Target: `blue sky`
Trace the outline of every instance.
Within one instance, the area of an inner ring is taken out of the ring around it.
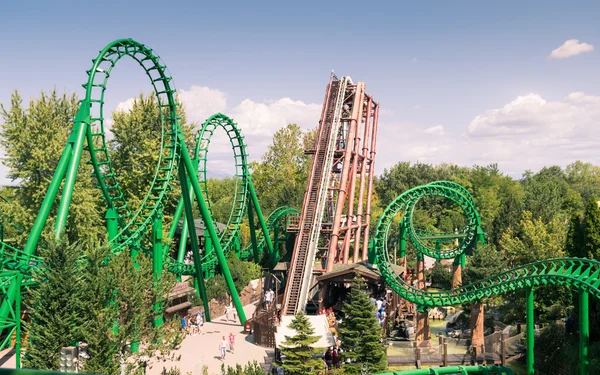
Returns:
[[[251,156],[259,159],[275,129],[294,121],[306,128],[315,127],[330,70],[367,83],[367,89],[381,104],[377,173],[399,161],[450,162],[466,165],[498,162],[503,171],[517,177],[525,170],[552,164],[564,165],[578,159],[600,164],[597,148],[600,140],[593,129],[600,121],[600,61],[597,50],[600,45],[600,2],[505,1],[501,2],[463,1],[376,2],[328,1],[277,2],[133,1],[106,1],[96,3],[77,1],[23,1],[2,5],[0,16],[0,103],[7,103],[12,89],[19,89],[26,99],[52,87],[81,94],[86,72],[97,52],[114,39],[131,37],[152,47],[165,61],[194,121],[202,121],[216,109],[236,117],[247,133]],[[120,63],[109,83],[108,106],[126,108],[126,100],[151,88],[142,72],[132,63]],[[227,159],[228,151],[215,152],[214,168],[227,170],[231,162]],[[572,38],[579,41],[559,59],[549,57],[551,53]]]

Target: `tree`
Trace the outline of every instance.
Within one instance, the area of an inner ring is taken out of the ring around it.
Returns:
[[[568,229],[565,249],[568,255],[574,257],[583,257],[587,256],[587,253],[585,247],[584,231],[583,220],[583,215],[577,212],[572,214]]]
[[[343,311],[345,317],[340,325],[339,331],[343,350],[342,354],[344,358],[350,359],[350,363],[344,365],[345,372],[352,374],[360,374],[364,366],[370,373],[376,373],[384,371],[387,366],[385,349],[381,341],[382,334],[382,330],[375,316],[375,308],[367,293],[363,291],[365,285],[361,278],[354,278],[350,297],[350,301],[344,304]]]
[[[572,189],[568,185],[564,171],[558,166],[546,167],[535,174],[529,171],[525,172],[522,182],[525,192],[525,209],[532,213],[533,218],[539,218],[545,223],[550,222],[553,218],[567,210],[570,202],[580,200],[579,195]]]
[[[110,156],[115,173],[127,201],[131,209],[135,210],[139,207],[154,177],[159,155],[162,126],[158,103],[154,94],[145,95],[141,94],[133,100],[132,108],[128,110],[117,110],[112,113],[113,123],[111,127],[113,137],[109,142]],[[190,156],[196,143],[193,134],[194,123],[188,124],[185,114],[185,109],[182,104],[178,103],[179,123],[184,135]],[[172,190],[169,195],[175,198],[167,201],[165,205],[165,215],[168,219],[172,214],[180,196],[179,181],[176,177],[171,184]],[[163,115],[168,117],[168,113]]]
[[[501,248],[505,251],[513,266],[521,265],[536,261],[541,260],[564,256],[565,252],[564,248],[566,239],[567,227],[556,217],[546,224],[543,222],[541,217],[534,218],[531,212],[524,210],[522,218],[515,230],[509,229],[503,235],[500,241]]]
[[[445,289],[451,289],[452,281],[452,276],[451,272],[442,265],[441,261],[437,260],[435,263],[431,271],[431,286],[436,288]]]
[[[146,355],[151,358],[167,354],[182,341],[179,331],[178,322],[174,321],[157,328],[152,324],[155,317],[154,305],[158,303],[165,307],[164,298],[174,285],[174,276],[163,271],[157,284],[153,279],[152,260],[142,253],[138,254],[134,261],[128,251],[111,256],[108,248],[94,247],[86,253],[87,267],[84,273],[85,282],[82,291],[85,297],[84,322],[80,329],[81,341],[87,343],[90,357],[84,364],[84,370],[89,373],[118,374],[126,359]],[[143,350],[133,354],[129,352],[128,344],[133,340],[141,341]],[[129,371],[134,371],[138,363],[128,363]],[[106,264],[107,257],[111,260]]]
[[[33,278],[39,285],[31,290],[31,301],[29,307],[31,323],[25,323],[25,327],[29,333],[29,338],[25,351],[23,367],[42,370],[59,370],[60,348],[71,345],[78,339],[77,331],[83,322],[82,317],[83,304],[82,293],[83,281],[81,275],[82,268],[79,259],[82,253],[82,248],[81,244],[71,245],[64,241],[59,243],[50,242],[47,249],[41,249],[41,255],[45,257],[43,268],[34,269]]]
[[[296,335],[290,337],[285,335],[286,340],[282,342],[281,355],[285,357],[281,366],[285,371],[286,374],[296,375],[315,373],[323,367],[322,360],[314,357],[315,355],[320,353],[322,350],[318,348],[313,348],[312,345],[319,341],[319,336],[313,336],[314,330],[307,317],[303,312],[298,312],[288,327],[296,331]]]
[[[600,259],[600,209],[597,198],[595,196],[591,196],[586,206],[586,208],[583,223],[583,237],[584,251],[582,255],[594,259]]]
[[[282,206],[301,207],[302,201],[310,166],[310,157],[304,154],[304,148],[314,148],[315,131],[305,133],[297,124],[290,124],[277,131],[273,137],[273,144],[269,146],[268,151],[264,154],[260,163],[256,162],[251,163],[252,179],[260,199],[262,212],[266,215],[276,208]]]
[[[23,246],[36,217],[63,150],[73,126],[73,119],[79,106],[76,95],[59,94],[55,89],[48,93],[42,92],[38,98],[30,100],[29,105],[26,109],[18,92],[12,93],[10,106],[0,105],[0,114],[4,121],[0,130],[0,144],[5,150],[4,164],[9,168],[7,176],[21,185],[19,189],[14,189],[10,205],[6,205],[7,213],[15,223],[28,230],[15,234],[18,246]],[[93,186],[89,166],[85,164],[89,157],[89,153],[83,152],[67,220],[66,235],[71,242],[91,240],[95,241],[104,236],[103,216],[98,213],[101,206],[100,191]],[[53,241],[52,225],[46,225],[42,238],[47,242]],[[52,211],[47,222],[52,223],[56,216],[56,211]]]

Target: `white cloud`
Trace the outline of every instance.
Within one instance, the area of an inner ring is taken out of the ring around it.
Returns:
[[[441,136],[445,135],[444,134],[444,129],[443,125],[438,125],[427,128],[424,132],[427,134]]]
[[[179,90],[179,97],[185,106],[188,120],[202,124],[210,115],[220,112],[229,116],[238,124],[244,135],[250,160],[259,160],[272,141],[272,137],[275,132],[289,123],[295,123],[306,130],[315,128],[318,124],[321,111],[321,104],[306,103],[286,97],[281,99],[256,101],[248,98],[234,105],[228,103],[226,94],[219,90],[200,86],[193,86],[186,90]],[[211,141],[211,145],[209,149],[209,169],[230,173],[234,171],[233,160],[231,155],[229,141],[222,132],[217,131]]]
[[[471,122],[458,127],[438,126],[421,126],[417,124],[386,124],[384,117],[380,121],[377,158],[378,170],[388,168],[399,161],[438,163],[446,162],[469,166],[476,164],[483,165],[498,163],[501,170],[517,178],[527,169],[536,170],[549,165],[566,165],[577,160],[599,164],[600,158],[597,151],[600,147],[600,133],[597,128],[600,123],[600,96],[587,95],[582,92],[574,92],[559,100],[548,100],[537,94],[532,93],[517,97],[505,105],[484,112],[475,116]]]
[[[207,118],[216,113],[224,113],[235,121],[239,126],[245,139],[250,160],[259,160],[272,141],[272,136],[276,131],[290,123],[295,123],[305,130],[314,129],[318,124],[322,104],[306,103],[286,97],[281,99],[256,101],[247,98],[237,104],[231,105],[227,100],[227,94],[217,89],[197,85],[193,85],[188,89],[179,90],[178,95],[186,110],[188,122],[196,122],[198,126],[205,122]],[[216,131],[209,148],[208,169],[233,174],[235,170],[229,140],[223,131]],[[116,105],[118,110],[128,110],[133,107],[134,97]],[[112,124],[112,120],[107,119],[108,127]]]
[[[419,105],[415,105],[414,108],[416,110],[420,110],[421,108],[421,106]]]
[[[224,112],[227,105],[227,101],[226,94],[218,90],[200,86],[194,85],[188,90],[179,90],[178,94],[180,100],[184,103],[187,116],[189,121],[194,121],[202,124],[206,119],[212,115],[220,112]]]
[[[593,51],[594,49],[593,45],[586,43],[581,43],[576,39],[571,39],[566,41],[559,47],[553,50],[549,56],[549,58],[554,59],[562,59],[578,55],[584,53]]]
[[[417,57],[413,57],[410,61],[410,62],[415,63],[419,62],[420,61]]]
[[[131,98],[127,100],[118,104],[115,110],[116,111],[122,111],[127,112],[131,110],[135,101],[138,98]]]

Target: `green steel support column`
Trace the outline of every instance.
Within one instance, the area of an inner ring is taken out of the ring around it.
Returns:
[[[234,237],[234,250],[236,258],[238,258],[239,260],[241,248],[239,234]]]
[[[155,285],[158,286],[163,268],[163,263],[162,240],[163,236],[162,231],[163,228],[162,223],[162,217],[158,214],[153,221],[152,233],[153,247],[153,272]],[[155,327],[160,327],[163,323],[163,316],[160,298],[154,306],[155,313],[154,322]]]
[[[180,219],[184,208],[184,204],[183,199],[181,196],[180,198],[174,214],[172,223],[169,231],[168,238],[170,241],[174,238],[177,228]]]
[[[460,258],[460,262],[462,269],[465,269],[466,265],[466,255],[467,254],[463,253],[458,257]]]
[[[19,272],[16,278],[18,292],[17,290],[15,305],[16,332],[16,341],[15,345],[16,357],[16,368],[20,370],[21,362],[21,321],[20,323],[21,315],[21,294],[22,274]]]
[[[212,240],[214,248],[229,290],[239,318],[242,325],[245,323],[246,319],[245,313],[230,273],[225,256],[223,251],[205,200],[196,174],[192,172],[196,169],[194,169],[183,138],[183,134],[179,131],[179,142],[181,146],[181,155],[184,163],[179,162],[181,166],[180,177],[187,171],[187,175],[191,182],[192,187],[199,205],[201,215],[207,230]],[[265,238],[268,244],[272,248],[264,220],[261,220],[262,216],[259,209],[256,205],[257,201],[255,201],[255,206],[265,234]],[[189,227],[193,227],[193,219],[190,205],[189,210],[186,203],[186,215],[189,215],[188,220]],[[250,184],[251,195],[256,199],[251,183]],[[186,194],[182,191],[182,195],[187,199]],[[193,241],[194,234],[192,232],[191,236]],[[183,177],[182,181],[186,181]],[[187,185],[185,190],[187,191]]]
[[[214,250],[212,243],[212,240],[210,236],[206,236],[206,230],[203,235],[204,243],[204,254],[209,254],[213,252]],[[210,275],[207,275],[207,278],[211,277],[213,273],[212,271]]]
[[[207,322],[211,322],[209,306],[204,280],[204,275],[202,269],[201,258],[199,252],[197,235],[194,222],[192,201],[190,198],[190,194],[187,182],[184,165],[180,161],[179,170],[179,176],[181,184],[185,211],[185,216],[190,234],[189,236],[191,245],[196,274],[194,276],[198,284],[200,291],[200,296],[203,302],[204,308],[204,315]],[[181,151],[187,155],[187,150],[182,150]]]
[[[24,251],[27,255],[33,255],[39,239],[55,200],[60,186],[66,172],[72,149],[72,144],[67,143],[58,164],[45,196],[25,246]],[[0,318],[5,316],[0,311]]]
[[[530,286],[526,288],[526,331],[526,339],[527,361],[527,375],[534,375],[534,327],[534,294],[533,287]]]
[[[579,334],[580,368],[580,375],[589,375],[589,295],[587,291],[579,290]]]
[[[30,255],[34,254],[39,239],[53,204],[66,171],[72,148],[71,144],[67,143],[59,161],[54,174],[31,231],[24,249],[25,254]],[[11,307],[15,300],[14,296],[17,291],[16,286],[12,282],[7,292],[7,296],[4,300],[0,308],[0,320],[5,320],[8,316]],[[1,329],[0,334],[4,331]]]
[[[263,233],[268,252],[272,255],[273,262],[277,262],[279,260],[279,256],[278,249],[274,249],[269,233],[267,225],[262,213],[258,199],[256,194],[249,174],[247,174],[248,182],[248,186],[250,194],[251,199],[253,203],[253,207],[257,215],[260,226]]]
[[[111,241],[117,237],[118,233],[118,216],[116,211],[112,208],[108,208],[105,216],[106,220],[107,229],[108,235],[108,241]],[[118,334],[119,324],[118,318],[114,323],[112,330],[114,334]],[[115,305],[115,301],[114,296],[110,302],[111,307]],[[113,294],[116,294],[116,291],[113,291]]]
[[[406,230],[406,223],[404,219],[400,221],[400,229],[399,233],[400,237],[399,244],[400,242],[400,257],[403,258],[406,256],[407,245]]]
[[[279,259],[279,238],[280,234],[279,231],[279,227],[276,222],[273,223],[274,237],[273,245],[277,258],[274,259],[273,265],[274,267],[277,263]]]
[[[248,210],[247,208],[249,222],[249,226],[252,246],[253,250],[253,257],[255,264],[259,264],[260,260],[258,247],[257,244],[256,233],[254,219],[254,213],[252,205],[252,200],[250,199],[247,204],[248,204]]]
[[[64,231],[66,224],[68,214],[68,210],[70,205],[76,178],[81,158],[81,153],[83,149],[83,145],[86,137],[90,122],[90,107],[86,103],[82,103],[75,117],[75,125],[68,142],[72,144],[72,154],[69,163],[62,192],[62,196],[58,210],[55,227],[55,239],[58,240]]]
[[[189,232],[188,228],[186,215],[184,213],[183,218],[182,227],[179,246],[177,259],[179,263],[182,263],[184,260],[187,248],[188,238],[189,240]]]
[[[117,237],[118,233],[118,216],[116,211],[112,208],[108,208],[105,216],[107,228],[108,236],[108,240],[111,241],[115,239]]]

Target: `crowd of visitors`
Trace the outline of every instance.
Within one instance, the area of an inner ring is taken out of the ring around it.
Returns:
[[[199,310],[195,316],[190,315],[182,316],[181,321],[182,331],[188,335],[203,334],[204,317],[202,311]]]

